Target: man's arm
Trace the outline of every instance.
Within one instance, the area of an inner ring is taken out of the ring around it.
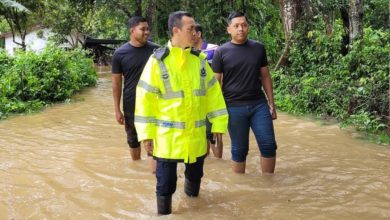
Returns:
[[[116,120],[119,124],[123,125],[124,123],[124,117],[122,111],[121,113],[120,104],[122,92],[122,74],[118,73],[113,73],[112,76],[112,91],[114,100],[115,114]]]
[[[214,76],[215,78],[219,83],[217,91],[219,92],[213,92],[215,93],[219,93],[222,98],[223,102],[224,109],[226,109],[226,106],[222,92],[222,87],[223,81],[222,83],[223,77],[223,71],[222,73],[223,67],[223,63],[221,59],[221,52],[219,49],[221,48],[217,48],[214,52],[213,56],[212,65],[211,64],[212,67],[211,72],[214,72]],[[225,133],[220,131],[215,132],[212,128],[212,133],[216,134],[216,136],[218,143],[222,143],[222,133]],[[226,119],[228,119],[228,115],[226,111]],[[226,122],[226,127],[227,125],[227,120]]]
[[[223,74],[221,73],[215,73],[215,75],[214,73],[215,77],[219,83],[221,88],[222,86],[222,78]],[[215,133],[216,135],[217,141],[218,143],[222,143],[222,133]]]
[[[273,87],[272,82],[271,75],[270,75],[268,66],[265,66],[260,68],[260,73],[262,85],[267,97],[271,115],[272,117],[272,119],[276,119],[277,117],[276,109],[274,103]]]
[[[215,77],[219,83],[222,88],[222,75],[224,74],[220,73],[215,73]]]
[[[208,82],[207,91],[206,96],[207,94],[207,107],[206,111],[208,120],[212,123],[212,127],[211,132],[216,134],[217,133],[225,133],[227,129],[228,119],[228,115],[225,102],[220,85],[219,81],[221,80],[221,74],[215,74],[208,65],[206,69],[207,71],[207,78]]]

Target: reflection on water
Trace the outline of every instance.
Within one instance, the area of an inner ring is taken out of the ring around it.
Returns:
[[[96,87],[82,93],[76,100],[81,100],[68,104],[59,104],[33,115],[13,117],[0,123],[0,219],[148,219],[156,217],[155,192],[155,177],[149,173],[146,157],[140,162],[132,162],[128,153],[124,130],[115,122],[111,89],[110,73],[102,74]],[[225,136],[225,151],[222,160],[207,158],[205,165],[205,175],[202,183],[200,197],[196,199],[186,197],[183,191],[184,178],[182,174],[185,166],[179,165],[178,187],[173,200],[173,215],[164,218],[201,219],[235,219],[239,217],[246,219],[390,219],[390,152],[389,148],[368,143],[352,138],[350,134],[339,129],[336,125],[322,126],[312,121],[281,114],[275,123],[276,133],[279,147],[276,175],[260,175],[258,151],[254,138],[250,141],[251,146],[247,162],[247,175],[234,175],[230,169],[229,139]]]

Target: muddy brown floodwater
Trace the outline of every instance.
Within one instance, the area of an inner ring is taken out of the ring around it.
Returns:
[[[0,219],[56,219],[145,219],[156,218],[155,178],[148,170],[148,164],[143,152],[143,161],[131,162],[124,131],[115,121],[111,89],[110,73],[101,73],[97,87],[89,89],[76,96],[74,102],[55,105],[35,114],[22,116],[15,116],[0,122]],[[161,219],[345,219],[390,219],[390,148],[366,142],[353,137],[353,133],[342,130],[336,125],[322,125],[309,119],[299,118],[280,113],[275,125],[278,144],[276,173],[272,175],[260,175],[259,170],[259,158],[256,143],[252,135],[247,163],[247,173],[243,175],[233,174],[230,168],[230,145],[228,135],[224,136],[225,147],[223,159],[207,158],[205,164],[205,172],[199,198],[187,198],[183,191],[183,174],[184,166],[180,165],[177,190],[173,198],[173,215]]]

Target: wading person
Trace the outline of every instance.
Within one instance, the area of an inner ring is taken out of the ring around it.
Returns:
[[[228,116],[221,89],[208,63],[204,54],[192,49],[195,33],[195,23],[191,14],[181,11],[170,13],[168,21],[168,28],[170,39],[166,46],[156,50],[146,65],[137,87],[136,98],[135,123],[139,138],[142,142],[146,151],[153,154],[153,157],[157,160],[156,175],[157,182],[156,187],[157,204],[158,214],[171,214],[172,194],[176,191],[177,173],[177,162],[185,162],[185,183],[184,190],[187,196],[192,197],[198,196],[203,172],[204,159],[207,152],[207,146],[205,122],[206,116],[212,124],[212,133],[223,133],[227,130]]]
[[[245,15],[239,12],[232,12],[228,18],[228,25],[227,30],[231,37],[231,41],[220,46],[215,52],[213,59],[212,66],[217,78],[221,84],[229,115],[229,123],[228,128],[231,140],[232,170],[237,173],[245,173],[246,163],[246,159],[249,147],[249,131],[250,127],[255,135],[260,152],[261,164],[261,169],[263,173],[273,173],[275,168],[276,152],[277,145],[275,139],[273,124],[272,120],[277,118],[274,102],[272,83],[271,77],[269,72],[265,48],[261,43],[248,39],[249,27],[248,21]]]
[[[213,56],[215,51],[218,47],[218,45],[213,44],[209,43],[203,39],[203,29],[201,25],[197,23],[196,23],[195,27],[196,35],[195,33],[194,47],[199,50],[206,54],[206,58],[208,63],[211,65]],[[215,157],[220,158],[222,158],[223,150],[222,134],[215,134],[217,135],[212,134],[211,129],[211,123],[206,118],[206,136],[208,141],[207,143],[208,153],[211,147],[213,153]]]
[[[146,63],[154,49],[158,48],[158,45],[152,43],[147,40],[149,36],[149,28],[146,19],[142,17],[135,16],[128,20],[128,28],[130,35],[130,41],[124,44],[116,50],[113,56],[112,67],[112,89],[114,101],[116,121],[120,124],[124,125],[127,136],[127,141],[130,148],[130,153],[132,160],[140,160],[141,150],[134,124],[135,96],[136,86]],[[123,114],[120,108],[120,104],[122,92],[122,79],[124,79],[123,96]],[[150,160],[152,172],[154,171],[154,162],[151,156]]]

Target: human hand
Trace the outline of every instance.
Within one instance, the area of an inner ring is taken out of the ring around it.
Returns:
[[[223,146],[222,133],[215,133],[216,141],[216,145],[218,148],[222,148]]]
[[[148,155],[153,155],[153,141],[152,139],[148,139],[143,141],[142,142],[143,146]]]
[[[213,153],[216,158],[222,158],[223,154],[223,148],[222,133],[214,133],[214,135],[216,139],[216,145],[213,147],[212,148]]]
[[[272,103],[267,104],[269,105],[269,109],[271,116],[273,120],[277,119],[276,107],[274,107],[276,106]]]
[[[116,122],[117,120],[118,124],[123,125],[124,123],[124,118],[123,113],[119,110],[115,111]]]

